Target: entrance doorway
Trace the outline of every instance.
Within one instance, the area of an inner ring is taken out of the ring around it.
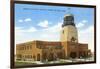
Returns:
[[[37,61],[40,61],[40,54],[37,54]]]
[[[77,56],[76,52],[71,52],[70,55],[71,58],[76,58]]]

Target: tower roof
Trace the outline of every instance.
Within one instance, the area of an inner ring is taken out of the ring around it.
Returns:
[[[73,14],[67,14],[63,17],[72,16],[73,16]]]
[[[64,21],[62,25],[62,27],[70,25],[75,26],[74,21],[74,15],[70,14],[66,14],[64,17]]]

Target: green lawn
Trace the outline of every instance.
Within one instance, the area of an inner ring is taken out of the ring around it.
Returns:
[[[15,62],[15,65],[31,65],[36,63],[32,63],[22,62],[17,62],[19,61]]]

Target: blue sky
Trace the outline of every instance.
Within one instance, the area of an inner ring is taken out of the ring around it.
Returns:
[[[42,40],[46,41],[44,40],[53,41],[59,41],[60,39],[60,34],[61,26],[63,22],[63,19],[64,15],[68,14],[70,13],[74,15],[75,21],[76,26],[78,29],[79,38],[80,42],[92,44],[90,43],[93,43],[93,38],[94,34],[93,36],[94,30],[93,32],[94,18],[94,9],[92,8],[84,8],[74,7],[54,6],[39,5],[21,4],[15,4],[15,33],[16,43],[21,43],[33,40]],[[70,8],[70,10],[67,9]],[[85,39],[83,38],[86,37]]]
[[[38,27],[37,24],[38,23],[41,21],[46,20],[51,21],[49,22],[53,23],[48,26],[56,25],[58,22],[63,20],[64,15],[68,13],[68,9],[69,7],[54,6],[49,6],[39,5],[35,5],[21,4],[15,4],[15,23],[17,27],[20,27],[24,26],[24,28],[27,28],[31,26],[35,26],[36,28],[41,29],[41,27]],[[88,21],[87,25],[91,25],[93,21],[94,17],[93,16],[94,11],[93,13],[93,9],[89,8],[82,8],[70,7],[71,11],[70,9],[70,13],[72,13],[73,14],[75,18],[75,22],[76,24],[82,20],[88,20]],[[21,19],[24,20],[22,19],[27,19],[25,18],[30,18],[32,21],[31,22],[26,24],[22,23],[17,22]],[[58,11],[47,11],[47,10],[50,10],[48,9],[59,10],[60,10],[60,12]],[[45,12],[45,10],[32,10],[35,9],[46,9],[46,10]],[[29,8],[27,9],[24,8]]]

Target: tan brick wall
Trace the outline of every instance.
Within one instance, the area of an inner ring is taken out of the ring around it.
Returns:
[[[23,60],[31,59],[29,60],[38,60],[38,56],[40,56],[40,60],[43,60],[43,56],[45,52],[48,56],[48,59],[51,59],[50,55],[52,52],[53,55],[57,55],[57,58],[62,58],[70,57],[70,54],[73,52],[75,52],[77,57],[79,57],[79,53],[81,52],[84,56],[84,52],[86,55],[88,52],[88,44],[84,44],[73,42],[54,42],[40,41],[30,41],[32,42],[28,42],[19,44],[16,45],[16,54],[18,59],[18,55],[19,55],[23,56],[20,58]],[[40,48],[38,48],[39,45]],[[61,48],[58,47],[61,46]],[[59,55],[60,52],[61,55]],[[62,57],[61,56],[62,54]]]
[[[71,41],[71,38],[74,37],[76,38],[76,42],[78,42],[78,33],[76,27],[70,25],[68,26],[63,27],[61,31],[61,35],[60,38],[61,42],[67,41]]]
[[[27,42],[27,43],[17,44],[16,47],[17,50],[16,50],[16,55],[20,54],[20,55],[22,55],[22,59],[29,58],[29,59],[35,59],[33,58],[35,56],[36,59],[37,60],[37,54],[41,54],[41,49],[36,48],[36,41],[33,41],[33,42]],[[29,56],[29,57],[28,57]],[[30,58],[29,58],[30,57]]]

